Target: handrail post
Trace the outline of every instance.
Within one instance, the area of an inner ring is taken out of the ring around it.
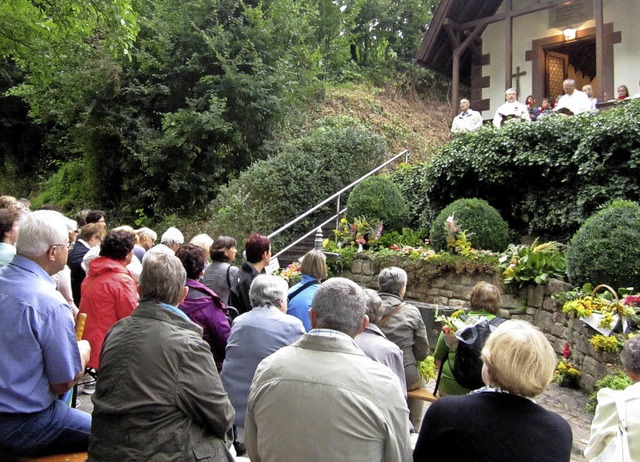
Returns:
[[[318,227],[315,237],[314,244],[314,250],[322,251],[323,249],[323,237],[322,228]]]

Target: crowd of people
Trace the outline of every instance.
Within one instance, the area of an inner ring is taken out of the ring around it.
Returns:
[[[152,229],[121,226],[108,230],[104,212],[84,211],[74,221],[53,210],[29,211],[28,205],[2,195],[0,263],[0,445],[1,459],[86,450],[90,461],[154,460],[195,461],[230,461],[246,452],[251,461],[420,461],[439,460],[570,461],[572,430],[564,419],[531,400],[546,389],[552,378],[557,356],[540,330],[522,321],[500,320],[482,349],[481,385],[472,389],[461,387],[452,371],[457,340],[444,330],[435,348],[435,357],[444,374],[439,399],[424,412],[423,401],[407,398],[408,392],[425,385],[417,367],[430,351],[421,311],[405,299],[409,275],[399,267],[383,268],[378,277],[379,290],[364,289],[349,279],[328,276],[325,254],[312,250],[302,258],[302,280],[291,288],[283,278],[265,273],[272,255],[269,238],[254,232],[245,241],[246,260],[236,268],[237,242],[233,237],[197,235],[187,244],[178,228],[168,228],[156,246],[157,234]],[[619,402],[626,402],[631,454],[639,454],[634,438],[640,427],[633,413],[640,400],[635,384],[622,394],[602,392],[587,453],[595,458],[616,435]],[[469,315],[492,320],[501,304],[498,288],[482,282],[472,289]],[[621,356],[632,380],[640,380],[640,339],[629,340]],[[66,397],[83,380],[83,391],[92,395],[93,411],[91,415],[69,406]],[[76,332],[77,313],[87,314],[83,332]],[[414,451],[411,446],[411,433],[418,433]]]
[[[590,111],[596,112],[598,100],[593,96],[593,87],[588,84],[583,86],[581,91],[577,89],[575,79],[566,79],[563,83],[564,95],[559,95],[555,101],[546,97],[542,99],[540,107],[532,95],[527,96],[525,103],[520,103],[517,99],[517,92],[516,88],[510,88],[505,91],[505,101],[496,111],[492,121],[495,128],[501,128],[504,124],[516,121],[523,122],[534,122],[552,114],[575,115]],[[468,98],[461,98],[460,103],[461,112],[453,119],[450,132],[454,133],[475,131],[483,125],[483,120],[480,113],[471,109],[471,104]],[[617,95],[616,100],[625,100],[631,98],[627,85],[620,85],[617,89]],[[640,97],[639,93],[634,98]]]

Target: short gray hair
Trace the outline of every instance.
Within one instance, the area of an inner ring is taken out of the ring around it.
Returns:
[[[359,333],[366,313],[366,303],[364,290],[353,281],[343,278],[331,278],[320,285],[312,301],[312,309],[316,316],[316,327],[336,330],[353,337]]]
[[[23,215],[20,221],[18,238],[16,244],[16,254],[27,257],[38,257],[44,254],[54,245],[67,245],[69,238],[69,233],[67,227],[67,218],[58,212],[50,210],[39,210]]]
[[[174,227],[169,227],[163,234],[161,238],[161,243],[166,245],[169,244],[176,244],[180,245],[184,243],[184,237],[181,231]]]
[[[620,356],[623,367],[634,374],[640,375],[640,335],[637,335],[629,339],[625,342],[624,347],[622,351]]]
[[[282,277],[271,275],[262,274],[255,277],[250,286],[249,295],[250,303],[252,308],[263,306],[278,307],[287,300],[289,287],[286,281]]]
[[[381,292],[392,293],[390,294],[399,295],[403,288],[406,288],[408,279],[406,271],[401,268],[395,267],[389,267],[383,269],[380,273],[378,279],[379,288]]]
[[[384,313],[383,302],[375,290],[366,288],[368,289],[364,289],[366,301],[366,313],[369,318],[369,322],[372,324],[377,324],[381,319]]]
[[[182,290],[186,282],[186,272],[180,260],[173,255],[159,253],[157,254],[152,254],[144,260],[142,272],[140,276],[141,297],[145,298],[149,298],[159,303],[166,303],[170,305],[177,306],[180,301]]]

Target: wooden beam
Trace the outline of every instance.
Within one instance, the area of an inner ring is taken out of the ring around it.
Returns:
[[[444,23],[450,23],[452,27],[462,30],[464,30],[478,26],[483,27],[493,23],[499,22],[508,18],[515,18],[521,16],[526,15],[540,11],[547,10],[557,6],[557,4],[547,3],[539,3],[521,9],[505,11],[494,15],[490,17],[486,17],[463,23],[456,23],[450,20],[449,18],[445,19]]]
[[[452,117],[456,116],[458,107],[457,104],[460,97],[459,81],[460,83],[460,60],[463,53],[477,37],[481,33],[482,28],[478,27],[469,33],[465,39],[460,44],[460,37],[462,31],[455,30],[447,26],[447,33],[448,31],[452,44],[453,52],[452,61],[453,59],[452,72]]]
[[[604,29],[603,6],[603,0],[595,0],[594,3],[595,28],[596,62],[596,74],[599,78],[600,81],[599,96],[600,101],[616,97],[613,93],[613,84],[605,77],[604,66]]]
[[[505,77],[504,81],[505,85],[505,90],[512,86],[513,49],[512,43],[513,41],[513,16],[506,16],[505,21]],[[505,0],[504,3],[506,9],[505,13],[512,12],[512,0]],[[517,95],[518,98],[521,95]]]

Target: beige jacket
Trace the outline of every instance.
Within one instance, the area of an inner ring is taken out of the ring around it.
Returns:
[[[251,462],[267,461],[342,462],[410,461],[412,457],[410,443],[408,409],[397,379],[389,368],[366,357],[350,338],[333,331],[336,336],[329,337],[313,335],[313,330],[292,345],[282,349],[263,360],[257,370],[251,387],[245,424],[245,442]]]
[[[615,399],[622,395],[625,403],[627,422],[629,446],[631,461],[640,461],[640,383],[635,383],[622,391],[605,388],[600,390],[597,395],[598,401],[595,415],[591,425],[590,441],[584,451],[585,459],[591,460],[599,455],[612,438],[616,435],[618,427],[618,413],[616,408]]]
[[[416,362],[424,360],[429,352],[429,345],[425,325],[419,309],[408,303],[404,302],[404,306],[389,318],[383,326],[379,326],[385,336],[402,350],[405,372],[406,383],[409,390],[416,388],[421,380],[417,368]],[[390,293],[380,292],[379,295],[383,301],[384,310],[383,319],[395,309],[403,300],[399,297]]]

